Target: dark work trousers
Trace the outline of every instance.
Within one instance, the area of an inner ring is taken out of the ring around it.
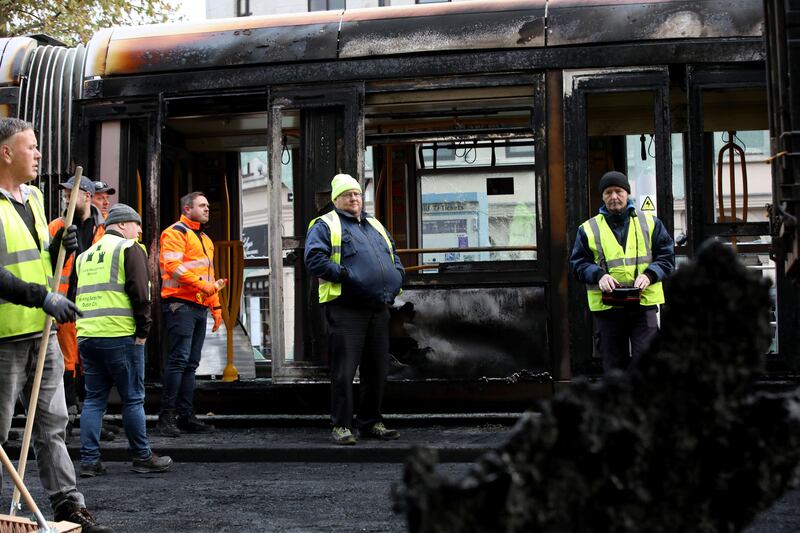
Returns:
[[[359,427],[368,427],[381,420],[381,408],[385,383],[389,368],[388,347],[388,333],[389,311],[387,306],[379,310],[346,306],[333,303],[324,304],[329,336],[331,388],[331,417],[333,425],[339,427],[353,428],[353,381],[356,369],[360,367],[360,399],[358,411]]]
[[[597,350],[601,357],[604,372],[614,369],[626,369],[630,366],[635,365],[647,349],[658,332],[657,311],[656,307],[645,308],[640,306],[634,306],[627,308],[617,308],[593,313],[596,327],[595,336]]]
[[[208,309],[191,303],[183,303],[178,299],[162,301],[162,314],[168,342],[169,354],[164,371],[160,413],[175,410],[178,416],[189,417],[194,413],[193,404],[193,397],[195,386],[195,373],[200,363],[205,336]]]

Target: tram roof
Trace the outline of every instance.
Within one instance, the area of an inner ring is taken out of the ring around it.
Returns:
[[[678,39],[761,37],[763,33],[763,4],[760,0],[545,0],[477,0],[463,2],[217,19],[195,22],[109,28],[98,31],[88,44],[85,71],[86,78],[158,73],[239,66],[477,50],[519,49]],[[15,52],[8,59],[4,53],[0,67],[0,85],[17,79],[23,56],[36,46],[34,40],[23,38],[0,39],[0,49]]]

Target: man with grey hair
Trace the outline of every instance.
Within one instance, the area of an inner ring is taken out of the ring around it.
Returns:
[[[161,405],[157,427],[162,436],[178,437],[182,431],[196,433],[213,431],[213,427],[199,420],[194,413],[193,396],[195,385],[195,371],[199,365],[206,332],[206,323],[209,309],[214,319],[213,333],[218,330],[222,322],[221,309],[218,292],[225,285],[226,280],[216,280],[213,266],[214,252],[213,241],[202,231],[209,218],[209,202],[201,192],[192,192],[182,197],[180,203],[182,211],[180,219],[162,232],[160,240],[160,266],[162,281],[161,293],[163,321],[168,340],[169,354],[163,378]]]
[[[0,118],[0,230],[0,263],[12,276],[29,283],[47,287],[53,275],[52,255],[56,256],[61,243],[55,238],[52,246],[47,226],[42,195],[38,188],[26,184],[36,177],[41,156],[32,124],[16,119]],[[74,467],[64,443],[65,431],[68,419],[63,386],[64,361],[53,333],[48,341],[33,431],[33,443],[41,482],[50,499],[56,521],[67,520],[81,525],[83,531],[91,533],[110,532],[111,528],[99,525],[85,507],[83,495],[77,491]],[[42,339],[42,330],[45,319],[45,310],[18,305],[7,300],[0,300],[0,382],[0,443],[6,443],[16,400],[29,394],[33,379],[35,363]],[[77,247],[77,239],[69,245],[66,235],[63,239],[65,248]],[[46,296],[43,303],[46,307],[53,297]]]

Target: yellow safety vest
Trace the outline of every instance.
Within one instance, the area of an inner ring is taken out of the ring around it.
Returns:
[[[595,262],[625,287],[632,287],[636,277],[646,269],[652,261],[652,237],[655,225],[653,215],[637,212],[636,221],[631,219],[625,249],[620,245],[603,215],[599,214],[583,223],[581,227],[586,232],[589,247],[593,253]],[[640,295],[640,305],[645,306],[665,303],[662,283],[659,281],[648,286]],[[588,304],[591,311],[600,311],[613,308],[602,303],[602,292],[597,284],[587,285]]]
[[[311,220],[308,226],[309,231],[318,219],[324,222],[329,227],[332,250],[330,260],[337,264],[341,264],[341,252],[342,230],[341,221],[336,211],[331,211],[323,215]],[[341,295],[341,283],[332,282],[325,280],[320,280],[319,289],[319,303],[330,302]],[[384,239],[390,254],[395,261],[390,238],[386,230],[378,220],[372,217],[367,217],[366,220]]]
[[[84,315],[76,321],[77,337],[120,337],[133,335],[137,329],[130,300],[125,290],[125,271],[124,250],[138,243],[133,239],[127,239],[111,234],[105,234],[101,239],[87,250],[78,256],[77,263],[78,278],[76,304]]]
[[[49,251],[50,238],[43,206],[42,192],[36,186],[27,186],[30,193],[26,201],[33,213],[39,244],[38,248],[30,231],[12,203],[5,198],[0,198],[0,263],[15,276],[26,282],[45,285],[49,292],[52,279],[52,269]],[[0,299],[0,339],[41,332],[44,326],[46,315],[42,309],[16,305]]]

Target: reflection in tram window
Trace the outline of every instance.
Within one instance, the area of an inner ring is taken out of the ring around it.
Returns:
[[[474,268],[496,268],[495,261],[536,260],[538,213],[533,131],[531,127],[534,91],[530,85],[511,85],[502,87],[398,92],[385,91],[368,95],[365,113],[365,130],[374,163],[375,212],[390,229],[400,250],[408,272],[434,273],[467,272]]]
[[[444,251],[423,254],[423,264],[435,264],[476,261],[534,260],[537,252],[529,248],[536,246],[536,204],[535,175],[532,158],[526,162],[530,167],[502,170],[498,168],[509,164],[505,150],[479,145],[472,148],[473,156],[467,150],[453,162],[449,162],[447,170],[424,170],[420,172],[421,245],[423,249],[443,249]],[[433,151],[432,145],[423,145],[420,152]]]

